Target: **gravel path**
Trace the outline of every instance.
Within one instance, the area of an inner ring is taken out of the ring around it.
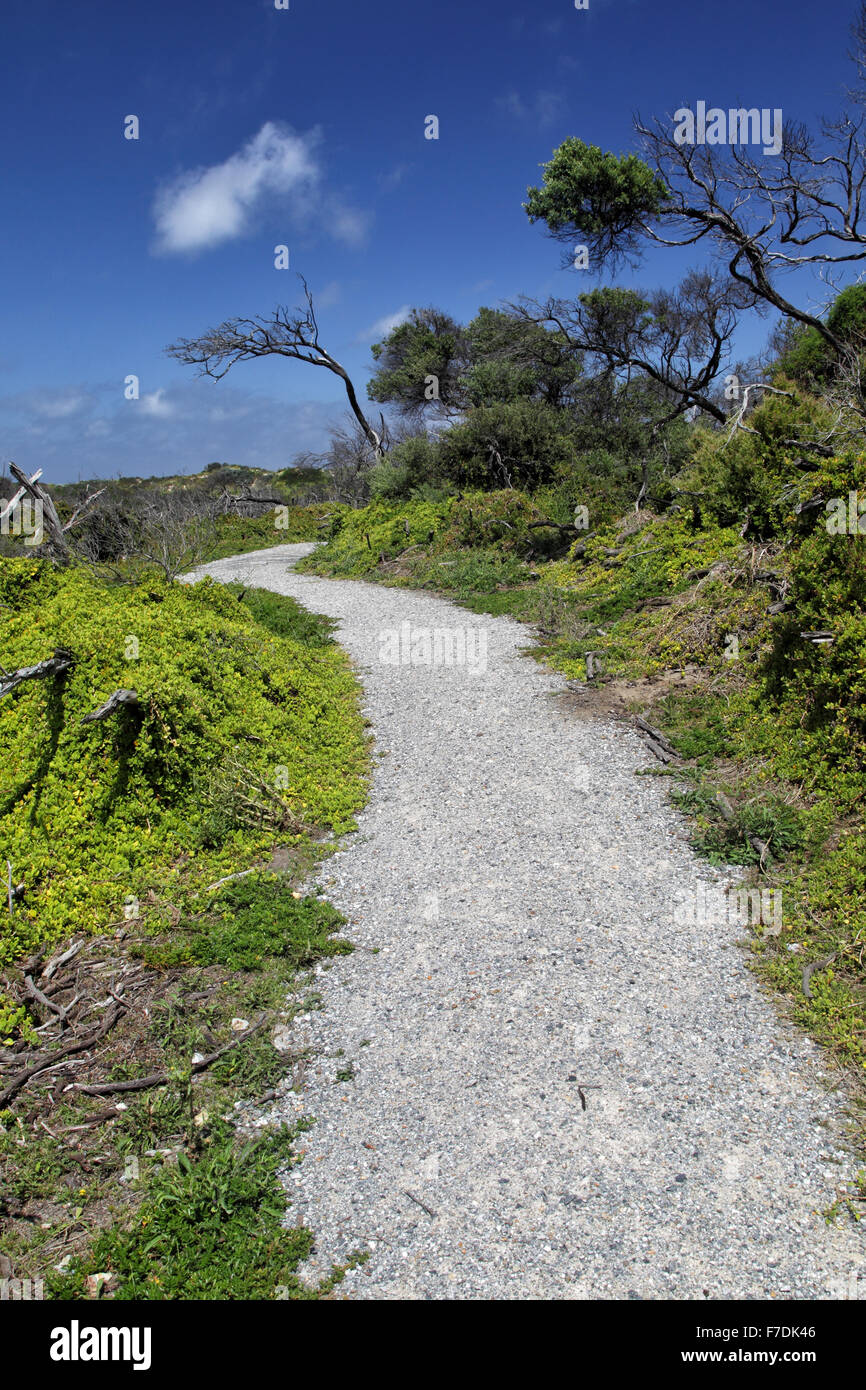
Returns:
[[[698,925],[676,924],[673,903],[725,881],[688,850],[683,824],[656,780],[634,775],[655,763],[635,734],[617,723],[576,719],[555,695],[565,683],[522,654],[530,634],[513,620],[480,617],[423,593],[294,574],[286,564],[311,548],[297,544],[213,563],[208,572],[272,588],[340,621],[338,635],[362,678],[377,751],[371,799],[346,847],[324,863],[318,882],[350,920],[356,952],[319,971],[324,1010],[294,1021],[295,1044],[318,1049],[302,1095],[287,1090],[278,1104],[285,1119],[314,1114],[303,1163],[287,1177],[293,1209],[316,1233],[312,1278],[358,1248],[371,1252],[367,1264],[349,1273],[340,1292],[368,1299],[866,1298],[865,1227],[826,1224],[821,1214],[853,1169],[844,1147],[844,1110],[814,1044],[778,1016],[744,965],[740,928],[719,912]],[[462,665],[392,664],[390,638],[405,622],[418,629],[484,630]]]

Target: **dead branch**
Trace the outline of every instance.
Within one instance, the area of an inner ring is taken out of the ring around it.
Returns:
[[[803,967],[802,972],[802,987],[805,997],[810,1000],[814,999],[810,984],[812,975],[817,971],[825,969],[835,961],[837,954],[838,953],[834,952],[829,955]]]
[[[755,430],[745,424],[744,420],[748,409],[750,392],[758,390],[786,397],[793,400],[793,393],[776,388],[766,383],[756,382],[748,385],[744,388],[742,403],[732,422],[730,430],[722,447],[726,448],[737,431],[740,430],[753,435],[758,434]]]
[[[8,518],[12,516],[18,504],[25,494],[26,490],[23,486],[19,486],[19,488],[10,500],[0,506],[0,526]],[[32,486],[42,475],[42,470],[40,469],[33,474],[29,480]]]
[[[173,1078],[166,1071],[124,1082],[88,1084],[82,1083],[73,1083],[73,1089],[92,1096],[135,1092],[167,1084]],[[196,1074],[204,1070],[221,1056],[238,1046],[259,1031],[267,1022],[267,1015],[262,1015],[248,1030],[199,1061],[191,1064],[191,1073]]]
[[[69,670],[75,660],[73,654],[65,648],[56,648],[54,655],[33,666],[22,668],[12,672],[0,672],[0,698],[14,690],[18,685],[27,680],[52,678]]]
[[[311,292],[305,279],[300,275],[307,307],[293,310],[280,305],[269,318],[260,315],[251,319],[233,318],[193,339],[181,339],[167,348],[166,352],[182,363],[199,366],[200,374],[219,380],[238,362],[264,356],[278,355],[323,367],[341,379],[353,414],[377,458],[381,456],[383,444],[382,435],[376,432],[363,413],[353,384],[347,371],[322,345]]]
[[[121,708],[141,708],[137,691],[126,689],[118,689],[97,709],[82,717],[80,724],[86,724],[103,720]]]
[[[35,1000],[52,1013],[62,1016],[63,1010],[45,995],[34,983],[30,974],[24,976],[24,982],[28,992]]]
[[[61,562],[69,562],[70,553],[56,509],[49,493],[38,481],[40,473],[36,473],[30,478],[14,463],[9,464],[10,471],[21,486],[41,507],[42,520],[49,537],[49,544]]]
[[[41,978],[46,979],[51,979],[58,969],[65,964],[81,951],[85,944],[86,938],[81,938],[65,951],[50,960],[41,972]]]
[[[0,1095],[0,1109],[1,1111],[23,1086],[38,1074],[54,1066],[68,1057],[92,1047],[106,1035],[125,1011],[122,1007],[116,1005],[113,1009],[109,1010],[98,1029],[85,1037],[76,1041],[72,1041],[56,1052],[26,1068],[10,1081]]]
[[[681,756],[660,731],[652,726],[641,717],[635,716],[635,724],[669,756],[667,761],[673,758],[679,760]]]
[[[104,487],[89,495],[75,509],[71,517],[62,527],[63,534],[67,532],[91,515],[89,509],[95,502],[108,489]]]

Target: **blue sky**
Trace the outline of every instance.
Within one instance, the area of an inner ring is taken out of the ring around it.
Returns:
[[[253,315],[297,299],[297,269],[314,289],[324,344],[351,372],[363,396],[371,365],[369,344],[412,305],[437,304],[465,321],[481,306],[527,295],[578,293],[587,276],[561,270],[561,249],[529,222],[520,204],[544,161],[568,134],[619,152],[634,148],[632,114],[661,115],[694,103],[770,107],[807,122],[839,108],[841,87],[852,75],[846,56],[854,0],[719,0],[589,0],[589,10],[575,11],[573,0],[291,0],[287,11],[268,0],[151,0],[146,4],[4,0],[2,23],[2,339],[0,343],[0,460],[43,470],[46,481],[196,471],[214,459],[279,468],[304,449],[321,450],[346,404],[338,379],[304,364],[271,359],[241,365],[216,384],[164,356],[165,345],[236,314]],[[660,251],[630,280],[650,286],[677,281],[685,266],[680,253]],[[765,323],[743,330],[744,352],[763,343]],[[439,141],[424,140],[424,120],[432,113],[441,121]],[[290,247],[291,270],[274,269],[275,245]],[[138,401],[124,399],[124,381],[134,373],[141,383]],[[123,138],[127,115],[139,117],[139,140]]]

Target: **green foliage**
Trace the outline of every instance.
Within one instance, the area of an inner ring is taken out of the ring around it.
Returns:
[[[227,586],[252,614],[258,624],[278,637],[289,639],[310,648],[333,647],[334,641],[331,634],[337,622],[323,615],[310,612],[293,601],[268,589],[246,588],[236,583]]]
[[[672,800],[696,819],[691,844],[712,862],[718,864],[757,865],[761,860],[761,854],[748,837],[756,837],[766,845],[773,859],[780,860],[804,848],[807,836],[806,820],[798,809],[773,796],[756,797],[738,807],[732,820],[723,818],[715,801],[707,790],[700,786],[684,792],[672,792]]]
[[[556,239],[571,243],[576,238],[587,243],[592,254],[601,259],[633,252],[640,235],[640,226],[643,221],[656,217],[663,211],[669,196],[664,183],[636,155],[617,156],[569,136],[554,152],[552,159],[544,164],[542,187],[529,187],[525,209],[531,222],[544,221]]]
[[[470,405],[480,406],[526,398],[539,399],[552,406],[565,406],[573,399],[575,387],[582,375],[582,355],[571,346],[564,334],[507,312],[482,307],[467,329],[470,364],[463,378]]]
[[[818,518],[815,528],[792,548],[789,571],[791,611],[778,619],[764,669],[766,690],[773,703],[798,711],[800,728],[799,744],[804,738],[826,760],[843,770],[866,769],[866,571],[863,534],[828,533],[823,505],[811,513]],[[866,454],[828,462],[811,483],[819,500],[837,497],[847,506],[849,493],[866,495]],[[830,633],[831,642],[816,644],[802,638],[803,631]]]
[[[382,558],[392,560],[414,547],[428,545],[442,528],[450,512],[451,503],[419,501],[403,504],[387,501],[378,501],[362,509],[347,512],[341,516],[325,546],[299,563],[298,569],[326,573],[336,576],[364,576],[372,573],[379,567]]]
[[[567,416],[543,401],[519,398],[511,401],[499,401],[476,407],[463,422],[443,434],[440,441],[440,459],[443,473],[461,488],[508,488],[530,489],[551,481],[559,469],[574,461],[575,451]]]
[[[13,1043],[16,1034],[24,1037],[29,1041],[35,1041],[34,1028],[26,1007],[17,1004],[0,990],[0,1043],[9,1046]]]
[[[141,952],[145,959],[157,959],[162,966],[177,963],[221,964],[232,970],[258,970],[270,959],[281,958],[295,971],[326,956],[345,954],[351,949],[346,941],[333,939],[333,934],[346,920],[325,900],[312,896],[294,899],[280,874],[245,878],[219,892],[202,911],[200,903],[193,903],[194,915],[180,921],[169,948],[158,942],[154,951],[146,943]]]
[[[431,403],[432,398],[428,393],[428,377],[435,377],[438,384],[438,398],[444,406],[462,405],[464,396],[461,378],[465,365],[465,331],[450,315],[434,308],[412,309],[409,319],[392,330],[384,341],[373,345],[371,353],[379,365],[367,386],[368,398],[383,403],[392,403],[409,412],[418,411]]]
[[[791,391],[791,396],[769,395],[749,417],[748,424],[753,433],[738,433],[727,443],[727,435],[702,429],[694,434],[694,466],[684,473],[680,485],[700,491],[713,514],[725,526],[748,517],[748,533],[765,539],[788,532],[794,523],[796,506],[808,495],[809,479],[796,465],[797,451],[790,440],[820,438],[832,429],[833,416],[825,406],[798,391],[793,383],[779,380],[778,387]]]
[[[800,324],[792,324],[788,331],[786,344],[776,364],[777,370],[786,377],[810,389],[828,384],[839,364],[838,353],[816,328]],[[826,318],[827,327],[839,341],[859,352],[866,344],[866,285],[853,285],[838,294]]]
[[[86,1274],[109,1270],[120,1280],[114,1299],[141,1301],[180,1299],[187,1301],[316,1297],[296,1277],[297,1266],[312,1250],[312,1236],[305,1228],[282,1228],[286,1200],[277,1174],[293,1159],[289,1131],[264,1136],[240,1148],[225,1125],[217,1127],[209,1145],[196,1155],[178,1154],[176,1163],[165,1166],[154,1176],[147,1199],[138,1209],[129,1229],[115,1228],[97,1237],[89,1260],[80,1263],[69,1275],[52,1277],[48,1288],[53,1299],[82,1298]]]
[[[322,527],[339,508],[335,503],[305,507],[288,506],[287,515],[277,513],[273,508],[260,517],[244,517],[227,514],[214,519],[213,544],[208,550],[207,560],[211,560],[284,544],[319,539]]]
[[[390,501],[415,497],[423,490],[441,484],[441,474],[438,443],[424,435],[413,435],[401,441],[391,449],[385,458],[372,468],[369,477],[370,488],[373,498]]]
[[[101,931],[124,919],[126,900],[171,899],[255,861],[280,836],[292,841],[306,825],[345,829],[363,800],[365,757],[355,682],[341,651],[310,635],[309,623],[288,599],[243,601],[210,580],[192,586],[154,582],[141,588],[102,585],[80,570],[55,571],[40,561],[0,561],[0,638],[5,669],[34,664],[64,646],[75,656],[67,678],[25,682],[0,702],[0,733],[5,751],[0,778],[5,854],[25,888],[22,901],[0,931],[0,964],[78,931]],[[207,785],[219,799],[228,786],[253,806],[242,818],[227,817],[220,832],[202,849],[203,789]],[[84,726],[81,718],[98,707],[116,688],[136,688],[141,706]],[[276,605],[293,614],[277,633]],[[251,607],[270,613],[268,626],[256,620]]]

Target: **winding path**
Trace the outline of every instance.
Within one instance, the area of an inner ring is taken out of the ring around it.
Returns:
[[[827,1225],[822,1214],[855,1166],[844,1146],[844,1109],[816,1046],[779,1016],[752,976],[723,913],[698,926],[677,925],[673,904],[725,880],[693,855],[660,781],[635,775],[654,763],[639,739],[621,724],[577,720],[560,697],[565,682],[523,655],[530,633],[512,620],[481,617],[420,592],[297,575],[289,563],[311,547],[295,545],[216,562],[207,571],[272,589],[339,620],[338,637],[360,671],[376,746],[374,785],[357,832],[322,868],[318,882],[349,919],[356,952],[318,971],[324,1009],[294,1021],[295,1043],[318,1050],[300,1094],[286,1090],[278,1103],[285,1120],[312,1113],[318,1122],[302,1139],[306,1159],[287,1176],[293,1209],[317,1235],[311,1278],[360,1248],[371,1256],[339,1286],[349,1297],[377,1299],[864,1298],[866,1223]],[[395,664],[383,659],[404,622],[415,639],[422,629],[484,630],[487,646],[471,665]]]

